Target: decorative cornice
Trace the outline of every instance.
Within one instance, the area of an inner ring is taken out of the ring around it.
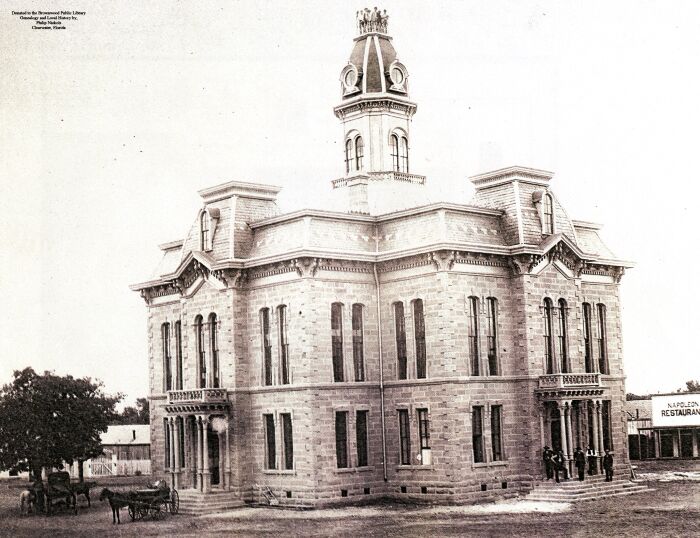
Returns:
[[[337,118],[342,119],[351,114],[369,111],[387,112],[394,111],[406,114],[409,118],[413,116],[417,109],[417,105],[407,99],[396,95],[379,93],[373,94],[368,93],[349,100],[334,108],[334,112]]]
[[[206,188],[197,192],[203,199],[206,204],[211,203],[236,196],[263,200],[274,201],[281,188],[277,186],[248,182],[231,181],[229,182]]]
[[[478,190],[516,181],[544,186],[548,186],[549,182],[554,175],[552,172],[521,166],[513,166],[500,169],[469,177],[470,180]]]

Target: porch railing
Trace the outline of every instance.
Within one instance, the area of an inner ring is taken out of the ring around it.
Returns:
[[[168,404],[181,403],[210,403],[227,402],[227,389],[223,388],[201,388],[199,389],[168,391]]]
[[[560,373],[558,374],[551,374],[539,376],[539,388],[543,389],[556,388],[579,387],[600,387],[600,373],[581,373],[577,374],[567,373]]]

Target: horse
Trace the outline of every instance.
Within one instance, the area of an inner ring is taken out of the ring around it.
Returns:
[[[73,492],[77,502],[77,497],[82,494],[86,498],[88,503],[88,507],[91,507],[90,492],[90,488],[95,482],[90,483],[84,482],[78,482],[80,483],[75,483],[71,485],[71,489]]]
[[[121,493],[112,491],[105,487],[100,493],[99,500],[103,502],[106,497],[110,505],[112,512],[113,520],[113,524],[120,524],[120,511],[121,509],[130,505],[130,500]]]
[[[20,514],[22,515],[32,513],[33,509],[36,505],[36,494],[31,490],[27,489],[20,493]],[[26,513],[25,510],[25,504],[26,506]]]

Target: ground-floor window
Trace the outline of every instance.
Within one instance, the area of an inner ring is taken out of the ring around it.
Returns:
[[[265,437],[265,453],[266,457],[265,461],[266,463],[265,467],[268,469],[276,469],[276,448],[274,415],[270,414],[264,414]]]
[[[356,412],[356,438],[357,460],[357,464],[360,468],[368,465],[368,440],[367,421],[368,411],[365,410]]]
[[[290,413],[283,413],[281,414],[284,455],[284,468],[291,471],[294,467],[293,444],[292,417]]]
[[[417,409],[419,428],[419,434],[421,454],[421,464],[427,465],[431,463],[430,454],[430,426],[428,409]]]
[[[674,457],[674,437],[676,434],[676,430],[659,430],[660,444],[660,457]]]
[[[335,413],[335,432],[337,468],[348,468],[347,426],[347,421],[348,411],[341,411]]]
[[[492,461],[499,461],[503,460],[502,439],[502,405],[491,406],[491,434],[492,456]]]
[[[686,458],[693,457],[693,429],[680,429],[680,456]]]
[[[410,427],[408,410],[403,409],[398,411],[400,443],[400,463],[403,465],[409,465],[411,461],[410,452],[411,454],[410,443]]]
[[[479,463],[484,462],[484,451],[483,428],[483,406],[476,406],[472,408],[472,434],[473,456],[473,463]]]

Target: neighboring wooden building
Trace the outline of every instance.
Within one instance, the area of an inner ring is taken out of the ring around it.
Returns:
[[[106,432],[101,435],[103,450],[103,455],[84,462],[85,476],[120,476],[151,473],[151,454],[150,425],[111,425]],[[71,476],[78,477],[77,463],[70,467]]]

